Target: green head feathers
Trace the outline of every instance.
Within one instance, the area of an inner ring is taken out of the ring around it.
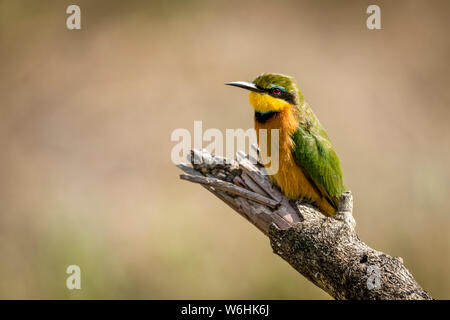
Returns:
[[[265,91],[274,97],[282,99],[296,105],[300,105],[304,103],[304,99],[303,95],[297,85],[294,78],[282,74],[278,74],[264,73],[259,76],[253,80],[253,84],[255,84],[257,88],[259,88]]]

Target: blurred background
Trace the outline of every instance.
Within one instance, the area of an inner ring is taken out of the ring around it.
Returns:
[[[401,256],[419,284],[436,298],[450,298],[450,272],[449,163],[450,78],[449,1],[117,1],[0,1],[0,298],[43,299],[90,298],[179,299],[183,298],[252,299],[330,299],[328,295],[303,278],[271,250],[268,238],[200,186],[178,180],[179,171],[171,161],[171,132],[178,127],[192,131],[194,120],[203,120],[203,128],[251,128],[254,120],[245,92],[222,85],[228,81],[251,80],[264,71],[294,75],[312,107],[329,134],[340,156],[347,188],[353,191],[358,234],[367,244],[388,254]],[[381,6],[382,31],[366,29],[366,9],[371,3]],[[80,5],[82,30],[66,29],[66,7],[71,4]],[[72,264],[81,266],[81,290],[66,289],[66,267]]]

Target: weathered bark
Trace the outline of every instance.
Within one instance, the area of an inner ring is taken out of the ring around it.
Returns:
[[[181,178],[195,183],[199,183],[226,203],[269,237],[273,251],[309,280],[336,299],[432,299],[430,295],[420,287],[411,274],[404,266],[401,258],[393,257],[373,249],[360,240],[355,232],[355,221],[352,214],[352,197],[350,191],[342,194],[338,213],[333,217],[326,217],[308,203],[294,203],[288,199],[273,185],[265,174],[264,168],[255,160],[240,152],[236,161],[212,155],[204,151],[193,150],[190,159],[192,166],[178,165],[187,174],[181,174]]]

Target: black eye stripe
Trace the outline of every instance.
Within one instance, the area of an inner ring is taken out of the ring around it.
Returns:
[[[276,98],[282,99],[292,104],[295,104],[295,95],[289,92],[276,87],[274,88],[263,88],[257,85],[256,86],[257,88]],[[279,89],[280,91],[280,93],[275,95],[272,92],[273,89]]]
[[[270,89],[266,89],[265,91],[270,95],[276,98],[282,99],[292,104],[296,103],[295,102],[295,96],[289,92],[281,90],[278,88],[272,88]],[[274,89],[278,89],[281,91],[277,94],[275,94],[271,91]]]

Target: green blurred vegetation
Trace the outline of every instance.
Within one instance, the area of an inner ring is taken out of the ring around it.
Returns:
[[[367,3],[356,1],[76,1],[82,12],[82,30],[69,32],[65,26],[67,1],[26,1],[2,0],[0,10],[0,298],[68,298],[116,298],[155,299],[172,298],[329,299],[327,295],[300,276],[270,250],[268,239],[202,188],[178,180],[179,170],[170,162],[171,132],[177,128],[193,129],[193,120],[203,120],[203,128],[248,128],[253,125],[252,112],[243,93],[223,86],[226,81],[250,80],[261,72],[282,72],[296,77],[305,95],[334,142],[343,166],[345,183],[354,193],[358,235],[369,245],[390,254],[401,256],[420,284],[436,298],[450,298],[450,248],[449,189],[450,185],[449,118],[450,51],[448,11],[449,1],[377,1],[381,6],[383,31],[368,31],[365,26]],[[65,289],[67,265],[79,264],[82,274],[82,291]]]

